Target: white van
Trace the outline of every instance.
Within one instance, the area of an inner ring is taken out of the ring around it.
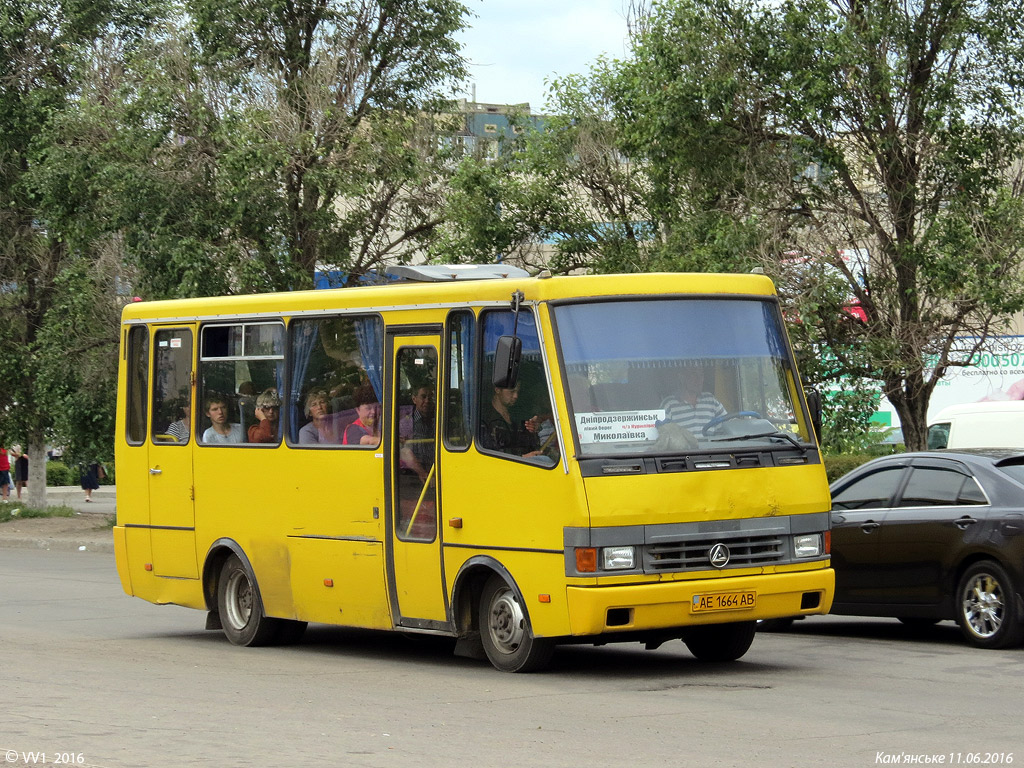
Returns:
[[[1024,400],[1018,401],[989,401],[950,406],[942,409],[928,426],[927,441],[928,449],[987,447],[1024,448]]]

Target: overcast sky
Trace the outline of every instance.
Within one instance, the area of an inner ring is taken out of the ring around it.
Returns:
[[[544,81],[552,76],[584,73],[598,56],[604,53],[613,58],[623,58],[625,53],[626,25],[626,0],[466,0],[466,5],[478,16],[469,20],[471,27],[463,32],[464,53],[470,64],[470,84],[476,83],[476,101],[502,104],[529,102],[533,111],[543,111],[547,90]],[[462,97],[471,99],[468,85]]]

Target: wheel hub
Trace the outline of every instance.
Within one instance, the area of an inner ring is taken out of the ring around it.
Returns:
[[[1000,586],[991,576],[980,574],[971,581],[964,593],[962,609],[969,628],[978,636],[984,638],[990,637],[998,631],[1002,621],[1004,608]]]
[[[232,574],[227,586],[226,604],[230,624],[237,630],[244,628],[248,622],[252,612],[253,598],[251,586],[244,573],[237,572]]]
[[[514,653],[522,643],[525,633],[525,618],[520,606],[511,590],[507,589],[496,595],[492,602],[488,622],[489,631],[496,647],[504,653]]]

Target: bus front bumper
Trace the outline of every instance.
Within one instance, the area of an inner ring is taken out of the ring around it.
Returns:
[[[828,613],[834,593],[834,572],[830,567],[815,570],[747,576],[608,586],[567,587],[567,599],[572,636],[599,635],[614,632],[661,630],[681,627]]]

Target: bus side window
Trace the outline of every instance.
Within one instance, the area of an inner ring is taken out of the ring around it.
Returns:
[[[284,405],[288,420],[288,442],[302,446],[343,445],[346,432],[359,418],[360,400],[380,402],[382,393],[383,325],[381,318],[375,315],[362,317],[344,316],[294,320],[289,325],[290,353],[290,388]],[[366,448],[370,443],[360,443]]]
[[[152,404],[153,409],[151,438],[154,443],[171,444],[186,444],[190,439],[191,378],[193,354],[192,331],[186,328],[159,329],[154,336],[154,370]]]
[[[276,445],[281,441],[281,415],[279,395],[283,390],[284,368],[284,327],[280,321],[255,323],[211,324],[203,326],[201,333],[199,376],[201,409],[196,422],[201,443],[214,445],[242,443]],[[269,415],[271,422],[263,423]]]
[[[472,432],[468,416],[473,412],[474,348],[476,326],[473,313],[467,309],[451,312],[447,321],[446,343],[447,375],[445,386],[444,429],[445,444],[452,450],[467,449],[471,441]]]
[[[559,451],[535,319],[529,310],[520,310],[516,328],[523,345],[518,384],[510,388],[496,387],[491,383],[495,353],[499,336],[511,334],[514,320],[511,311],[490,311],[483,315],[484,344],[477,435],[480,447],[485,450],[532,460],[551,467],[558,462]]]
[[[128,333],[126,419],[126,439],[129,444],[140,445],[145,441],[148,403],[149,351],[149,329],[145,326],[132,326]]]

